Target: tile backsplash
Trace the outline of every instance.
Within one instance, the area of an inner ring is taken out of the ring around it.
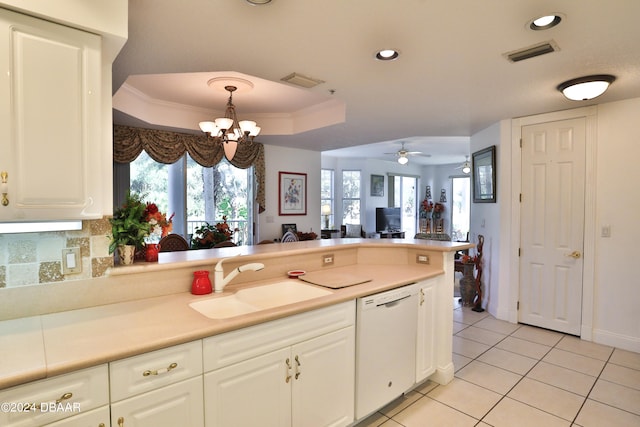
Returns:
[[[86,220],[82,222],[82,230],[10,234],[0,234],[0,288],[15,287],[21,286],[87,279],[104,276],[106,270],[113,265],[113,257],[108,252],[109,240],[108,235],[111,229],[108,217],[97,220]],[[66,248],[79,248],[82,266],[82,271],[74,274],[63,274],[62,263],[62,250]]]

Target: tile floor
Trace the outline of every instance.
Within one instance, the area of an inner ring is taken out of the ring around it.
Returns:
[[[429,381],[361,422],[356,427],[492,426],[496,427],[557,426],[608,427],[621,426],[640,426],[640,354],[583,341],[576,337],[524,325],[516,325],[495,319],[486,312],[478,313],[457,305],[457,298],[454,309],[453,348],[453,359],[456,371],[453,381],[444,386]]]

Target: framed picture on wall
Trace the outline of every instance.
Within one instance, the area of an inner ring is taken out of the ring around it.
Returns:
[[[495,145],[473,153],[472,157],[473,183],[473,203],[496,203],[496,172],[495,157],[496,149]]]
[[[372,173],[371,178],[371,184],[370,182],[371,188],[370,195],[376,197],[380,197],[384,196],[384,176],[382,175],[373,175]]]
[[[285,172],[279,172],[279,215],[306,215],[307,205],[307,173]]]

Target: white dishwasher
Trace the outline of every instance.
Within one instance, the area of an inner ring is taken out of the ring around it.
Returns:
[[[357,299],[356,347],[356,418],[359,419],[378,409],[401,395],[415,384],[416,346],[418,305],[418,286],[415,284]]]

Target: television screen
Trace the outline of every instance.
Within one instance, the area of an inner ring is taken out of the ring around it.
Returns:
[[[401,231],[401,208],[397,207],[393,207],[389,208],[376,208],[376,232],[386,232]]]

